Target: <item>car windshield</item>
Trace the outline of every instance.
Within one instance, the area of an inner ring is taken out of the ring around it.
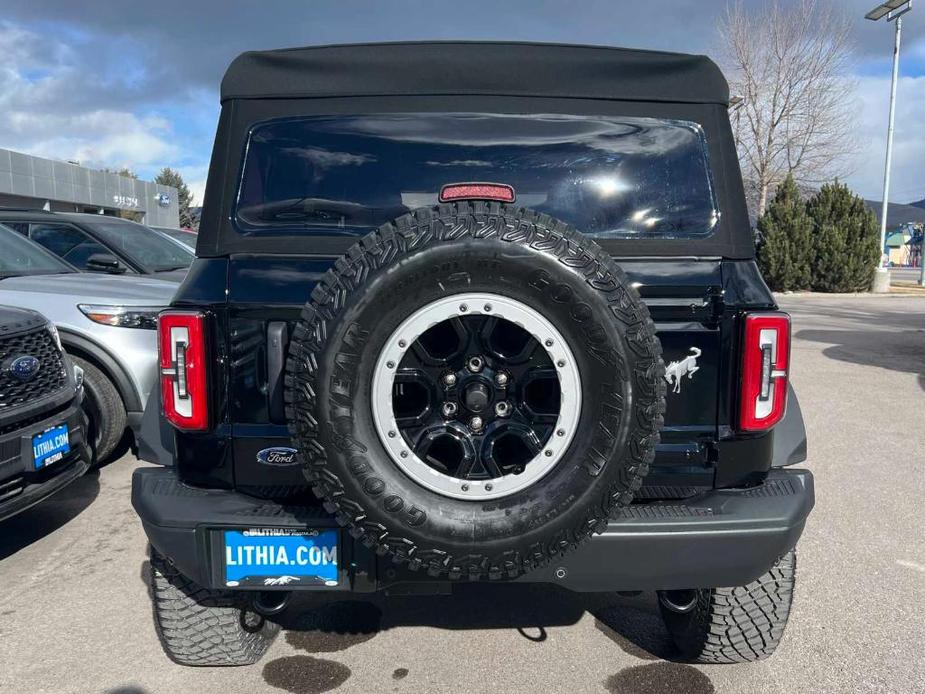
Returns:
[[[188,231],[181,229],[177,229],[161,227],[157,227],[156,229],[173,239],[182,243],[191,248],[195,248],[196,239],[197,235],[193,232]]]
[[[62,274],[75,272],[74,269],[45,250],[8,227],[0,224],[0,278],[30,275]]]
[[[94,220],[83,224],[94,230],[104,241],[110,247],[121,252],[141,265],[156,272],[180,269],[189,267],[195,257],[192,251],[184,248],[155,230],[140,224],[126,221]]]

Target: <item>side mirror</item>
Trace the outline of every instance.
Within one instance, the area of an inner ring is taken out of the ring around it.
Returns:
[[[104,253],[97,253],[90,255],[85,266],[87,270],[93,272],[105,272],[111,274],[121,274],[126,272],[127,268],[113,255]]]

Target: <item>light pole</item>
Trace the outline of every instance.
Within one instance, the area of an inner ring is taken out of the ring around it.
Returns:
[[[893,58],[887,146],[886,153],[881,220],[880,247],[881,255],[874,281],[873,291],[883,293],[888,292],[890,284],[889,270],[884,259],[884,250],[886,237],[893,136],[901,38],[902,16],[912,8],[912,0],[887,0],[864,15],[866,19],[877,21],[884,17],[889,21],[895,21],[895,38]]]

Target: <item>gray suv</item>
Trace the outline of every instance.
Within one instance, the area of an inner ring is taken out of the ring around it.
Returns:
[[[83,273],[0,223],[0,303],[31,309],[44,314],[57,328],[64,348],[85,375],[85,405],[89,418],[89,439],[97,462],[103,462],[115,452],[128,427],[134,434],[140,424],[144,404],[154,382],[157,355],[156,314],[170,302],[178,284],[142,275],[112,275]]]
[[[162,233],[144,225],[117,217],[82,213],[57,213],[39,210],[0,209],[0,222],[34,241],[79,270],[111,274],[145,274],[168,280],[181,281],[194,257],[193,252]]]

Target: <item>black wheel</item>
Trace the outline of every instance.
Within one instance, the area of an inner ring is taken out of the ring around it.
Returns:
[[[150,580],[156,629],[164,651],[176,663],[192,666],[234,666],[255,664],[271,645],[279,631],[279,625],[268,621],[250,609],[245,595],[228,591],[217,591],[205,589],[182,575],[152,547],[150,551]]]
[[[661,349],[647,310],[615,262],[591,241],[550,216],[492,203],[461,203],[418,210],[383,226],[354,246],[317,285],[293,334],[287,365],[287,417],[308,478],[336,518],[368,546],[429,574],[472,579],[514,577],[574,548],[603,527],[613,508],[630,501],[652,459],[665,406]]]
[[[94,464],[99,465],[108,461],[109,457],[116,449],[125,431],[127,420],[125,407],[115,386],[101,370],[83,358],[71,356],[72,360],[84,371],[84,388],[85,394],[84,407],[89,419],[89,439],[94,455]]]
[[[769,657],[775,651],[781,640],[788,620],[793,597],[796,572],[796,550],[792,550],[777,561],[769,571],[758,579],[744,586],[729,588],[659,592],[660,611],[667,627],[684,658],[692,662],[711,663],[737,663],[752,662]]]

